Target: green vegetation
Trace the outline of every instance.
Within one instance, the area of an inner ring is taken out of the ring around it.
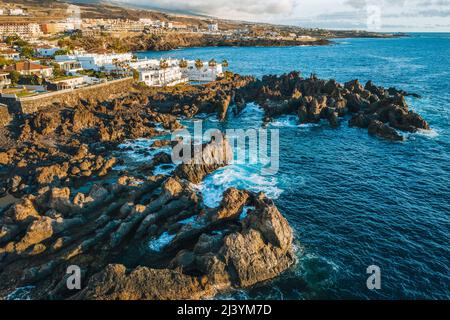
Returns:
[[[58,81],[70,79],[75,78],[79,77],[78,76],[64,75],[66,76],[61,76],[55,77],[52,79],[50,80],[53,81]]]
[[[61,69],[60,65],[57,63],[52,63],[51,65],[53,68],[53,76],[56,77],[61,77],[66,76],[66,72],[65,71]]]
[[[22,47],[21,50],[21,56],[22,56],[26,58],[30,59],[34,56],[34,52],[33,48],[26,46],[27,47]]]
[[[98,78],[108,78],[108,76],[106,72],[90,70],[82,70],[78,72],[79,74],[88,76]]]
[[[8,66],[14,64],[14,61],[10,59],[7,59],[3,57],[0,57],[0,67],[3,67]]]
[[[15,93],[17,97],[24,97],[36,94],[34,92],[26,91],[28,90],[24,90],[16,93]]]
[[[198,58],[195,62],[195,66],[197,69],[201,69],[203,66],[203,62],[199,59]]]
[[[57,50],[54,54],[54,56],[61,55],[65,55],[69,53],[71,51],[68,49],[59,49],[61,50]]]
[[[133,79],[137,81],[138,79],[139,81],[139,73],[136,69],[132,69],[132,71]]]
[[[27,85],[42,85],[43,81],[44,80],[40,77],[36,75],[21,75],[19,79],[18,84]]]
[[[26,58],[31,59],[34,55],[34,50],[31,44],[28,42],[22,39],[19,36],[15,35],[14,36],[10,36],[6,37],[4,41],[9,45],[14,46],[18,46],[22,56]]]
[[[11,71],[13,72],[10,72],[10,77],[12,86],[13,85],[17,85],[19,81],[21,76],[19,72],[15,71]]]

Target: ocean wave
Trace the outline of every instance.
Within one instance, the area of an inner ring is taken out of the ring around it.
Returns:
[[[276,119],[270,123],[271,126],[276,127],[297,127],[299,126],[298,121],[298,117],[294,115],[285,115],[287,116],[282,116]]]
[[[259,169],[247,166],[232,165],[218,170],[204,179],[204,180],[197,188],[203,196],[204,202],[208,207],[214,208],[218,206],[222,200],[223,192],[229,188],[234,187],[240,189],[246,189],[255,192],[264,192],[269,197],[273,199],[277,199],[283,191],[277,185],[277,180],[276,176],[264,176],[259,174]]]
[[[22,287],[19,287],[5,297],[5,300],[31,300],[31,291],[36,287],[34,286],[26,286]]]
[[[152,160],[155,155],[161,152],[164,152],[171,155],[171,149],[168,145],[160,148],[154,148],[150,146],[156,141],[163,140],[165,137],[158,137],[156,138],[141,138],[133,140],[128,140],[118,146],[121,152],[128,158],[133,161],[138,163],[145,162]],[[119,170],[116,166],[114,169]],[[125,166],[120,166],[121,169]]]
[[[412,134],[412,135],[416,135],[425,137],[433,139],[434,138],[438,137],[440,135],[438,131],[436,129],[432,129],[428,130],[419,129],[418,131]]]

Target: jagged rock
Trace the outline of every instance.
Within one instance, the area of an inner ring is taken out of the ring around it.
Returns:
[[[52,226],[53,220],[48,217],[41,217],[40,219],[36,220],[29,226],[25,235],[19,242],[15,244],[15,249],[18,253],[22,252],[32,245],[37,244],[46,239],[50,238],[53,234],[53,230]]]
[[[6,165],[10,164],[10,159],[11,161],[10,155],[9,157],[8,153],[4,152],[0,152],[0,165]]]
[[[37,169],[37,175],[36,179],[37,183],[41,185],[50,184],[54,182],[55,178],[62,179],[67,177],[67,172],[69,168],[69,163],[66,162],[61,165],[57,164],[46,167],[42,167]]]
[[[199,183],[207,175],[217,169],[228,164],[232,160],[233,154],[227,139],[224,138],[222,142],[212,142],[203,146],[202,151],[197,157],[195,154],[193,158],[185,163],[179,164],[175,171],[174,175],[180,178],[185,179],[193,183]]]
[[[401,135],[394,129],[385,124],[384,124],[380,121],[376,120],[372,120],[368,126],[368,130],[369,134],[375,135],[389,140],[396,141],[400,141],[404,140],[403,136]]]
[[[220,206],[217,211],[212,218],[213,220],[228,219],[233,219],[239,216],[243,208],[246,204],[249,197],[249,193],[244,190],[238,190],[234,188],[230,188],[225,191]]]
[[[82,299],[117,300],[150,300],[187,299],[197,299],[207,296],[211,296],[216,293],[215,287],[209,286],[206,287],[201,278],[194,277],[185,275],[175,270],[163,269],[153,269],[144,267],[140,267],[129,273],[123,265],[109,265],[105,270],[97,275],[89,281],[87,288],[83,289],[76,297]]]
[[[33,204],[32,199],[29,197],[25,197],[21,202],[17,203],[10,209],[6,212],[5,216],[8,217],[12,218],[13,223],[14,222],[22,222],[28,220],[30,219],[28,218],[39,218],[40,216]]]

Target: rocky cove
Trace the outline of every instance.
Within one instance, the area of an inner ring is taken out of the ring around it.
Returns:
[[[370,82],[363,85],[356,80],[341,84],[333,80],[321,80],[314,76],[304,78],[297,71],[280,76],[266,76],[260,79],[230,74],[224,79],[208,85],[155,89],[136,86],[126,95],[107,101],[81,101],[74,105],[55,104],[49,109],[15,119],[5,131],[0,155],[2,194],[11,194],[20,199],[17,203],[5,206],[1,211],[0,254],[0,296],[5,297],[19,287],[32,286],[31,295],[33,299],[195,299],[207,297],[235,288],[246,288],[275,277],[295,263],[294,235],[288,223],[271,200],[263,194],[231,188],[225,192],[218,208],[208,208],[193,186],[224,163],[180,164],[170,176],[154,174],[158,165],[171,163],[170,155],[156,150],[172,144],[169,140],[159,140],[152,147],[156,152],[149,163],[132,170],[112,170],[114,166],[123,164],[123,159],[113,157],[113,153],[125,140],[157,137],[181,127],[179,120],[192,118],[201,113],[214,114],[223,122],[229,112],[240,113],[248,103],[254,102],[263,108],[265,124],[284,115],[295,115],[300,123],[329,122],[330,126],[337,127],[348,117],[349,125],[366,129],[369,134],[395,141],[404,140],[402,132],[412,132],[430,127],[418,114],[409,110],[404,98],[409,93],[393,88],[385,89]],[[79,265],[83,271],[83,290],[75,293],[67,289],[65,276],[68,265]],[[208,144],[203,147],[227,160],[231,152],[226,139],[222,145]]]

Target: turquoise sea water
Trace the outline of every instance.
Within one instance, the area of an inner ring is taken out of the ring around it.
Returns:
[[[206,178],[200,187],[208,204],[214,206],[219,202],[221,191],[231,186],[263,191],[275,199],[276,204],[294,228],[300,263],[279,278],[247,291],[232,292],[224,298],[325,299],[360,298],[391,299],[450,299],[450,34],[412,34],[409,38],[389,39],[339,39],[331,46],[313,47],[261,48],[196,48],[162,52],[137,53],[141,57],[174,57],[228,60],[232,71],[248,75],[280,74],[298,69],[307,77],[312,71],[322,78],[333,78],[342,82],[357,78],[364,82],[370,79],[379,85],[396,87],[422,95],[422,99],[408,99],[409,106],[422,115],[431,125],[432,131],[408,135],[406,142],[390,142],[369,136],[366,130],[349,128],[345,120],[337,130],[324,123],[312,126],[299,126],[294,118],[285,117],[270,126],[280,129],[280,170],[276,176],[262,176],[258,167],[253,165],[233,165],[220,170]],[[256,105],[248,105],[242,114],[219,124],[213,116],[207,119],[204,125],[221,129],[259,127],[262,113]],[[381,268],[381,290],[369,291],[366,286],[366,268],[373,263]]]

